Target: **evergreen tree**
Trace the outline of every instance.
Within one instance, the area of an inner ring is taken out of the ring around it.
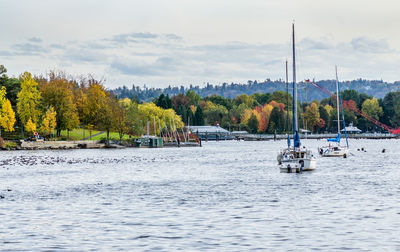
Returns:
[[[184,123],[187,122],[187,109],[184,105],[180,105],[178,109],[177,114],[181,116],[181,118]]]
[[[199,126],[203,126],[204,124],[203,110],[202,109],[199,104],[196,109],[196,111],[194,117],[194,125]]]
[[[194,115],[191,108],[189,108],[191,107],[187,108],[187,120],[183,123],[188,123],[189,121],[190,125],[193,125],[194,121]]]
[[[253,113],[248,121],[247,125],[248,125],[250,132],[250,133],[254,133],[253,134],[257,133],[258,127],[258,120],[257,118]]]

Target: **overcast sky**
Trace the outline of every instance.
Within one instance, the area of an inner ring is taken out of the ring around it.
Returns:
[[[26,0],[14,1],[1,0],[0,21],[2,25],[0,40],[0,63],[6,66],[9,75],[16,76],[25,71],[41,75],[53,69],[62,70],[75,75],[89,73],[106,80],[105,85],[110,88],[145,84],[150,87],[165,87],[169,85],[203,85],[208,82],[215,84],[226,82],[244,83],[248,80],[283,79],[285,75],[284,59],[291,58],[290,44],[291,24],[295,19],[297,51],[298,80],[313,78],[317,79],[334,79],[334,65],[338,65],[340,79],[345,80],[361,78],[391,81],[400,80],[400,0],[338,0],[334,1],[318,0],[117,0],[110,1],[96,0]]]

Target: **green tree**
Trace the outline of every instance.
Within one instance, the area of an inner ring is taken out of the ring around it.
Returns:
[[[194,117],[194,125],[199,126],[205,125],[204,124],[204,120],[203,111],[200,105],[198,105],[196,109],[196,111]]]
[[[287,105],[288,95],[288,93],[284,91],[275,91],[269,96],[268,101],[269,104],[272,101],[274,101],[278,103],[282,103],[286,105],[285,106]],[[286,109],[288,110],[292,110],[293,98],[289,93],[289,103]]]
[[[132,101],[132,102],[127,109],[126,113],[127,121],[127,130],[130,135],[137,135],[139,136],[143,134],[143,122],[140,120],[139,115],[138,107],[138,103],[134,101]]]
[[[254,99],[258,104],[262,106],[267,103],[268,103],[269,98],[271,94],[269,93],[262,93],[264,94],[259,93],[255,93],[250,96],[250,97]]]
[[[379,120],[379,117],[383,114],[383,110],[382,109],[379,105],[378,100],[375,98],[371,98],[373,99],[366,99],[362,104],[362,112],[363,112],[372,117],[378,120]]]
[[[233,102],[232,99],[223,97],[221,96],[213,95],[204,98],[204,101],[210,101],[214,103],[215,104],[221,105],[225,107],[229,110],[231,110],[233,106]]]
[[[163,93],[158,97],[159,98],[154,99],[154,103],[158,106],[165,109],[168,109],[172,108],[172,102],[167,93],[166,97]]]
[[[228,111],[225,107],[221,105],[215,104],[207,100],[206,105],[204,108],[204,115],[205,121],[209,124],[213,125],[217,123],[221,123],[223,118],[227,116],[228,115]]]
[[[377,120],[379,120],[379,117],[383,114],[383,110],[379,105],[379,101],[375,98],[371,98],[373,99],[365,99],[363,103],[362,104],[362,112],[368,115]],[[361,119],[358,122],[358,126],[363,130],[368,130],[371,128],[377,127],[375,125],[363,118],[359,118]]]
[[[285,128],[285,117],[286,113],[282,110],[279,109],[279,107],[274,107],[271,112],[267,132],[271,134],[275,132],[275,130],[280,133],[280,132],[284,132]]]
[[[258,129],[258,121],[257,117],[253,114],[252,114],[249,119],[247,123],[247,125],[250,131],[250,133],[254,133],[253,134],[257,133]]]
[[[307,121],[307,125],[310,130],[313,131],[315,127],[316,126],[317,126],[320,121],[320,115],[318,106],[316,103],[312,102],[309,106],[306,107],[306,110],[303,115],[304,119]]]
[[[341,99],[344,101],[353,100],[357,105],[358,107],[360,104],[360,95],[356,90],[348,89],[341,92]]]
[[[97,116],[97,126],[102,130],[106,131],[107,137],[107,145],[110,145],[109,141],[110,139],[109,134],[111,130],[115,129],[116,122],[115,117],[115,115],[118,109],[118,102],[115,97],[112,96],[108,94],[99,102],[101,102],[98,115]]]
[[[123,100],[119,100],[116,105],[115,108],[114,116],[115,124],[115,128],[117,131],[119,135],[119,139],[122,140],[123,136],[128,132],[129,128],[127,114],[128,109],[130,105],[131,102],[128,98],[128,103]]]
[[[319,109],[320,117],[324,122],[325,122],[323,127],[320,127],[321,130],[324,131],[322,130],[327,130],[328,125],[330,117],[329,118],[329,114],[326,110],[324,106],[320,105],[318,109]]]
[[[396,108],[398,104],[400,101],[400,91],[395,91],[397,92],[390,92],[386,94],[383,100],[382,104],[383,114],[382,118],[382,122],[389,125],[390,124],[396,127],[400,126],[400,111]]]
[[[257,104],[255,104],[255,100],[251,97],[245,94],[243,94],[238,96],[234,99],[234,103],[237,107],[238,106],[241,104],[245,104],[247,107],[252,108]]]
[[[195,105],[195,106],[199,105],[201,100],[201,96],[194,91],[192,90],[188,90],[186,93],[186,97],[190,98],[189,99],[189,105]]]

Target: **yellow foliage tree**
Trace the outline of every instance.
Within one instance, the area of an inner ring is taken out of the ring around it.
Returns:
[[[17,110],[19,117],[26,128],[28,128],[28,122],[30,119],[30,124],[28,132],[32,132],[36,130],[36,125],[38,121],[40,113],[38,107],[41,97],[40,93],[37,88],[38,84],[32,77],[32,76],[29,72],[25,72],[25,73],[21,75],[21,90],[17,96]],[[34,130],[31,129],[35,128]]]
[[[3,85],[0,89],[0,108],[2,107],[6,100],[6,96],[7,92],[6,91],[6,87],[4,86]]]
[[[15,117],[15,113],[12,108],[11,103],[8,99],[6,99],[2,107],[1,112],[1,127],[2,127],[6,130],[4,131],[10,132],[14,131],[14,125],[16,121]]]
[[[42,124],[40,128],[41,132],[47,133],[50,135],[52,131],[56,126],[57,125],[56,120],[56,116],[57,114],[53,107],[49,108],[51,109],[48,109],[43,117]]]
[[[146,103],[138,105],[138,116],[142,122],[142,127],[147,126],[146,124],[148,119],[150,124],[150,128],[149,130],[154,132],[154,127],[156,130],[156,134],[160,134],[159,129],[162,128],[162,129],[166,127],[170,130],[174,130],[176,128],[182,128],[184,125],[180,116],[177,115],[173,109],[164,109],[155,105],[154,103]],[[153,124],[155,120],[156,125]]]
[[[246,124],[247,124],[248,121],[253,113],[251,109],[246,109],[241,116],[240,121],[241,119],[241,123]]]
[[[193,114],[194,115],[197,109],[197,106],[193,105],[190,105],[190,108]]]
[[[28,132],[32,133],[36,131],[36,123],[33,122],[31,118],[29,118],[25,126],[27,132]]]
[[[328,104],[327,103],[324,107],[327,112],[329,115],[330,116],[331,116],[333,111],[333,107]]]
[[[56,113],[56,118],[57,124],[56,128],[58,137],[60,135],[62,130],[70,130],[79,126],[79,121],[77,107],[76,103],[74,101],[74,89],[76,86],[76,82],[64,73],[60,72],[51,71],[48,75],[48,79],[41,78],[39,82],[39,87],[42,98],[41,98],[42,106],[47,107],[52,107]]]

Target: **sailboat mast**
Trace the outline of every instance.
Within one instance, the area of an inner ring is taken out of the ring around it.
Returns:
[[[297,95],[296,76],[296,72],[295,53],[295,35],[294,22],[292,25],[292,45],[293,63],[293,133],[294,133],[298,131],[297,107]]]
[[[288,81],[288,61],[286,58],[286,84],[287,100],[287,109],[286,107],[287,113],[287,131],[289,134],[290,129],[289,114],[289,89],[288,84],[289,86]]]
[[[349,148],[348,138],[347,136],[347,132],[345,120],[343,108],[341,96],[339,91],[339,93],[339,98],[341,110],[343,123],[343,127],[345,132],[346,142],[347,148]],[[337,65],[336,68],[336,77],[338,80],[337,73]],[[338,86],[338,89],[340,90],[339,84],[340,86],[339,82],[337,82]]]
[[[336,80],[336,90],[337,96],[336,94],[337,102],[337,120],[338,134],[340,134],[340,123],[339,106],[340,106],[339,101],[339,90],[338,79],[337,70],[337,66],[335,66]]]

